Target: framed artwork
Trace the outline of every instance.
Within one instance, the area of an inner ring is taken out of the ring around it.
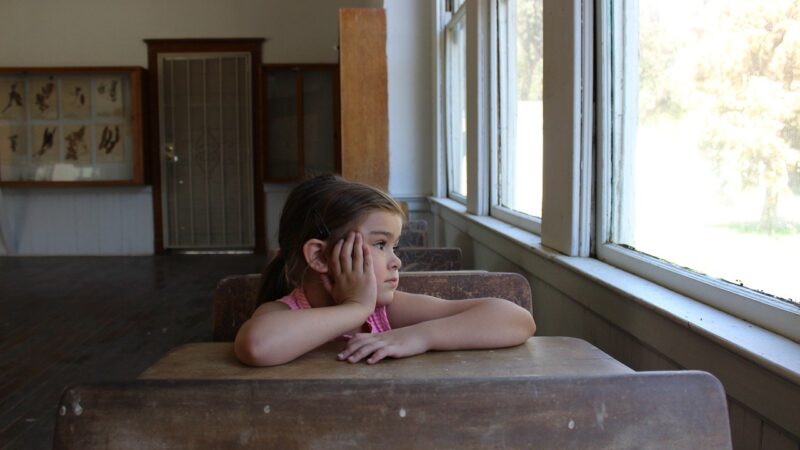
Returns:
[[[18,121],[24,119],[24,80],[12,78],[4,78],[0,80],[0,114],[0,120],[7,120]]]
[[[90,90],[90,79],[68,78],[61,81],[61,97],[62,113],[65,118],[76,119],[88,119],[91,117]]]
[[[0,68],[0,186],[144,185],[142,118],[142,69],[138,67],[90,67],[86,68]]]

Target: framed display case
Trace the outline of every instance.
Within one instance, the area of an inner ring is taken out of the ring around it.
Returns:
[[[144,184],[142,113],[142,67],[71,67],[67,68],[0,68],[0,186],[12,187],[57,186],[139,185]]]

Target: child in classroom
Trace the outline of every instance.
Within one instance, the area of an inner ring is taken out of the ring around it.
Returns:
[[[259,296],[260,305],[238,331],[234,345],[235,354],[240,361],[250,366],[269,366],[287,363],[332,340],[345,340],[346,344],[338,357],[342,362],[374,364],[385,358],[403,358],[434,350],[479,349],[507,347],[522,344],[535,333],[535,323],[529,311],[507,300],[492,298],[445,300],[431,296],[397,291],[401,262],[395,253],[404,220],[403,209],[388,194],[365,184],[349,181],[335,175],[321,175],[303,181],[290,192],[281,215],[278,238],[280,249],[264,270]]]

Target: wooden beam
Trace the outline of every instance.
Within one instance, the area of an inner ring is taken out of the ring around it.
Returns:
[[[348,179],[369,184],[386,191],[388,187],[389,170],[388,157],[388,102],[386,40],[386,18],[384,9],[341,9],[339,18],[340,32],[341,135],[342,175]]]

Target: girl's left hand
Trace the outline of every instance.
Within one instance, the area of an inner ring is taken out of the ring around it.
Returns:
[[[373,364],[387,357],[396,358],[408,357],[426,352],[428,347],[424,339],[412,331],[404,328],[400,328],[377,334],[359,333],[349,340],[346,347],[338,356],[339,360],[356,363],[366,358],[366,363]]]

